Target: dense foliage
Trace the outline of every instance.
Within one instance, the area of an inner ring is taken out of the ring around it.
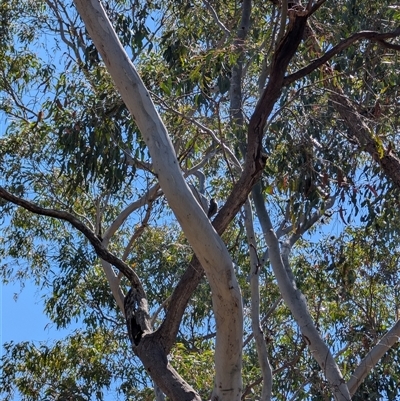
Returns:
[[[291,267],[298,288],[304,293],[317,328],[335,356],[346,381],[357,366],[400,317],[399,185],[378,160],[389,154],[399,159],[400,63],[397,34],[386,38],[359,38],[320,66],[300,76],[293,75],[353,34],[367,29],[378,34],[395,31],[400,22],[400,8],[389,1],[340,0],[333,3],[320,1],[287,68],[283,85],[264,128],[263,149],[267,161],[258,185],[281,243],[292,239]],[[0,186],[13,194],[46,208],[69,211],[89,227],[99,238],[107,240],[108,249],[132,266],[145,287],[155,330],[162,322],[172,293],[192,258],[192,250],[159,189],[146,144],[114,85],[74,6],[63,0],[29,1],[0,1],[0,110],[7,127],[0,134]],[[247,127],[264,87],[270,83],[274,54],[289,23],[291,7],[302,7],[285,1],[253,1],[249,31],[241,38],[242,2],[233,0],[121,1],[102,2],[115,30],[149,90],[169,133],[187,182],[223,205],[239,177],[247,145]],[[88,240],[65,221],[38,215],[4,200],[0,204],[0,271],[2,282],[32,282],[42,290],[45,312],[58,327],[66,327],[77,318],[83,325],[64,340],[46,344],[28,343],[5,343],[0,391],[3,400],[12,400],[16,394],[24,400],[107,400],[112,391],[113,399],[154,400],[153,384],[128,346],[125,323],[98,258]],[[326,378],[307,347],[307,343],[281,295],[268,260],[268,250],[255,213],[256,247],[259,260],[260,318],[273,374],[273,397],[277,400],[324,400],[332,397]],[[169,362],[207,400],[213,387],[213,356],[215,327],[208,283],[204,278],[188,303]],[[257,354],[252,337],[249,245],[242,211],[235,216],[222,236],[231,254],[242,291],[245,312],[244,359],[243,366],[244,400],[259,400],[262,382]],[[397,343],[384,355],[357,390],[354,400],[395,399],[400,396],[400,350]],[[350,120],[362,125],[369,141],[359,140]],[[117,219],[129,206],[131,214],[114,230]],[[121,286],[125,293],[129,283],[122,277]],[[345,112],[338,95],[347,100]]]

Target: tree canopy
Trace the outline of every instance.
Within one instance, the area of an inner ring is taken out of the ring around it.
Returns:
[[[400,6],[389,1],[189,0],[167,1],[99,0],[0,0],[0,116],[7,123],[0,135],[0,268],[2,283],[19,282],[37,286],[43,295],[44,313],[61,329],[78,319],[80,328],[54,343],[11,342],[4,345],[0,386],[1,400],[107,400],[111,389],[120,400],[363,400],[394,399],[400,396],[400,303],[399,247],[400,129]]]

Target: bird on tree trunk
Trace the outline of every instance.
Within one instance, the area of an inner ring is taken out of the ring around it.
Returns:
[[[214,198],[211,198],[208,211],[208,218],[210,218],[217,213],[218,209],[218,205]]]

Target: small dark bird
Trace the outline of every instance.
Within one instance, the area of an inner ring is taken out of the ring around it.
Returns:
[[[141,339],[143,332],[140,326],[136,321],[135,310],[135,301],[134,296],[131,288],[127,294],[124,300],[125,317],[126,319],[129,338],[132,344],[137,346]]]
[[[217,213],[218,209],[218,205],[214,198],[211,198],[208,211],[208,218],[210,218]]]

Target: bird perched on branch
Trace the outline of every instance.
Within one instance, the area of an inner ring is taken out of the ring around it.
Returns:
[[[137,346],[141,339],[143,332],[140,326],[136,320],[135,310],[136,310],[135,306],[135,302],[134,295],[131,288],[125,297],[124,302],[125,318],[126,318],[128,333],[131,343]]]
[[[207,215],[208,215],[208,218],[210,218],[217,213],[218,209],[218,204],[215,200],[214,198],[211,198]]]

